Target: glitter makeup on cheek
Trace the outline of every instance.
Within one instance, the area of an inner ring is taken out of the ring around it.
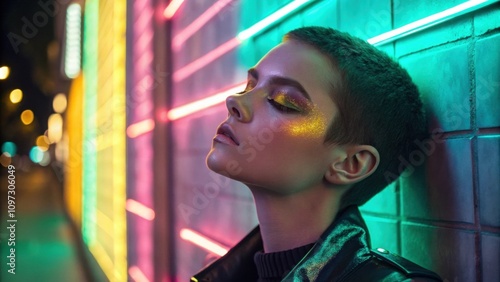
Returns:
[[[325,134],[326,126],[326,119],[323,113],[322,113],[316,108],[314,108],[308,117],[300,121],[294,122],[289,123],[286,130],[293,136],[316,137],[320,137]]]

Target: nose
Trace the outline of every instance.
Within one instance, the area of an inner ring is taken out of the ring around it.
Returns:
[[[226,98],[226,106],[230,115],[235,118],[239,121],[243,122],[247,122],[251,121],[252,117],[252,110],[246,95],[231,95]]]

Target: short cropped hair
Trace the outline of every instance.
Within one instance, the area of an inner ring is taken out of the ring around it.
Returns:
[[[295,40],[314,47],[329,58],[334,69],[340,73],[340,83],[332,86],[332,97],[339,110],[338,114],[334,119],[328,129],[325,139],[325,143],[342,145],[349,144],[370,145],[376,148],[381,156],[379,166],[374,173],[365,179],[353,185],[344,195],[341,202],[341,208],[351,205],[362,205],[392,182],[400,173],[400,158],[408,159],[409,154],[416,148],[414,141],[424,138],[426,134],[426,123],[421,99],[417,88],[406,71],[386,54],[365,41],[334,29],[322,27],[303,27],[291,31],[284,36],[284,41]],[[387,172],[394,177],[388,179]]]

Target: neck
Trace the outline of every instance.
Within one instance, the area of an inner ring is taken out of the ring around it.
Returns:
[[[321,235],[331,223],[338,213],[341,193],[336,188],[316,187],[289,195],[281,195],[271,194],[261,188],[250,187],[254,197],[264,248],[264,252],[275,252],[287,250],[309,244],[317,241]]]

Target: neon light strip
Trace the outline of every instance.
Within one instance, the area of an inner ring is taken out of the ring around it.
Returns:
[[[81,8],[78,3],[74,3],[69,5],[67,9],[66,20],[66,41],[64,70],[67,77],[70,78],[76,78],[80,71],[81,65]]]
[[[183,43],[195,33],[203,26],[221,10],[228,4],[234,0],[220,0],[210,7],[194,21],[175,36],[172,41],[172,47],[175,51],[179,50]]]
[[[95,208],[96,204],[96,187],[97,179],[96,172],[97,162],[96,141],[97,129],[95,123],[95,116],[97,112],[98,72],[98,65],[97,54],[98,50],[99,0],[89,0],[85,2],[83,53],[84,51],[83,61],[84,83],[83,87],[84,91],[83,98],[83,125],[82,134],[83,142],[81,146],[82,153],[82,234],[84,242],[89,245],[93,244],[96,239],[96,228],[95,224],[96,220]],[[92,146],[84,145],[91,144]]]
[[[311,0],[296,0],[280,9],[247,29],[241,32],[234,38],[228,41],[206,54],[199,58],[176,71],[173,75],[173,79],[175,82],[179,82],[216,59],[238,46],[245,40],[250,38],[256,35],[284,17],[306,4],[311,2]]]
[[[219,46],[215,49],[206,54],[194,61],[183,67],[177,71],[173,75],[173,80],[178,82],[184,79],[205,66],[236,47],[241,43],[237,38],[233,38]]]
[[[113,229],[114,221],[108,216],[100,210],[96,208],[95,213],[96,211],[96,220],[95,224],[102,230],[111,238],[115,237],[114,236],[114,231]]]
[[[131,266],[128,271],[129,274],[132,279],[137,282],[150,282],[140,268],[136,266]]]
[[[167,20],[170,20],[175,14],[181,5],[184,1],[185,0],[172,0],[166,8],[163,14]]]
[[[444,22],[464,14],[469,13],[494,3],[499,2],[499,0],[488,1],[480,0],[482,1],[472,0],[444,11],[409,24],[389,32],[387,32],[369,39],[366,41],[376,46],[391,42],[414,33]],[[221,92],[176,108],[169,110],[167,117],[170,120],[174,120],[203,110],[224,101],[223,94],[226,92]],[[203,101],[212,101],[212,104],[203,104]],[[414,23],[420,23],[423,26],[418,26]],[[437,22],[430,22],[429,18]],[[454,12],[457,14],[452,14]]]
[[[112,277],[115,277],[114,270],[114,266],[113,261],[102,245],[95,241],[95,242],[89,245],[88,244],[89,250],[95,258],[104,273],[110,281]]]
[[[302,6],[311,0],[296,0],[287,5],[260,21],[255,24],[249,28],[239,33],[236,37],[240,40],[243,41],[254,36],[262,31],[274,23]]]
[[[210,96],[182,106],[173,109],[168,112],[167,117],[170,120],[175,120],[186,116],[196,112],[200,111],[218,104],[224,101],[228,96],[245,88],[246,82],[242,82],[231,88]]]
[[[155,128],[155,123],[153,119],[148,119],[129,125],[126,130],[128,138],[135,138],[141,135],[151,131]]]
[[[113,3],[113,11],[108,13],[112,16],[113,39],[112,43],[113,53],[112,78],[113,84],[112,88],[113,94],[112,94],[114,105],[120,105],[120,107],[114,107],[116,110],[112,116],[112,138],[113,142],[112,155],[112,181],[113,185],[112,200],[114,230],[113,245],[114,280],[121,281],[126,280],[127,274],[127,231],[125,206],[126,198],[126,165],[127,161],[126,152],[126,136],[122,135],[126,127],[126,98],[124,94],[126,90],[125,82],[126,76],[125,64],[126,60],[126,40],[125,36],[126,32],[127,4],[126,0],[115,1],[110,2]]]
[[[477,10],[494,3],[498,2],[498,0],[491,1],[485,0],[472,0],[463,3],[451,8],[416,21],[393,30],[374,37],[367,40],[370,44],[377,46],[391,42],[414,33],[460,16]]]
[[[139,216],[147,220],[151,221],[155,218],[155,214],[154,210],[139,202],[132,199],[128,199],[126,202],[126,210]]]
[[[227,253],[229,248],[225,247],[218,243],[213,241],[198,233],[194,231],[189,229],[183,228],[180,232],[180,237],[185,240],[194,244],[210,252],[219,256],[223,256]]]

